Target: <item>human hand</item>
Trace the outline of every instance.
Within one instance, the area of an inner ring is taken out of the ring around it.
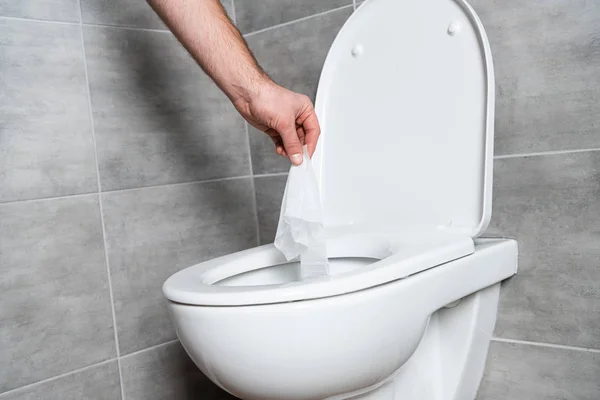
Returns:
[[[312,103],[308,97],[286,89],[269,80],[265,80],[258,85],[252,96],[241,98],[233,102],[237,110],[251,125],[267,134],[275,144],[277,154],[289,158],[294,165],[299,165],[303,162],[302,146],[307,145],[309,156],[313,156],[320,133],[320,126]]]

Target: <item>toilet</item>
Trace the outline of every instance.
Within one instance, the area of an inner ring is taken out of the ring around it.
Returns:
[[[331,47],[322,70],[315,105],[323,131],[313,160],[321,193],[331,277],[327,279],[301,281],[299,262],[290,262],[271,244],[220,257],[178,271],[162,287],[179,340],[199,369],[217,385],[238,398],[248,400],[398,399],[405,400],[472,400],[476,397],[496,319],[500,282],[517,273],[517,244],[514,240],[482,237],[491,217],[494,109],[494,74],[489,44],[479,19],[469,4],[462,0],[367,0],[346,22]]]

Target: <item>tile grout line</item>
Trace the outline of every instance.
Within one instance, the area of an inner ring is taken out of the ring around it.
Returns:
[[[110,28],[126,30],[165,33],[172,33],[169,29],[148,28],[106,24],[90,23],[83,23],[82,20],[78,23],[77,22],[45,20],[41,19],[3,16],[0,16],[0,19],[13,20],[25,22],[32,22],[53,24],[79,26],[84,26],[96,28]],[[274,25],[243,34],[242,36],[246,37],[276,29],[282,27],[288,26],[298,22],[302,22],[308,20],[351,7],[354,8],[354,0],[353,0],[353,4],[343,6],[317,13],[304,17]],[[235,24],[235,7],[234,5],[232,14],[234,14],[233,18]]]
[[[306,21],[316,17],[324,16],[330,13],[353,7],[353,4],[347,5],[328,10],[297,19],[278,24],[264,28],[254,31],[246,33],[242,36],[247,37],[266,32],[282,27],[284,27],[300,22]]]
[[[119,193],[123,193],[147,189],[154,189],[166,187],[173,187],[190,185],[201,184],[213,183],[225,181],[229,181],[243,179],[251,178],[253,175],[239,175],[241,176],[228,177],[211,179],[191,181],[189,182],[182,182],[170,183],[137,187],[120,189],[110,190],[106,190],[102,192],[106,194]]]
[[[28,22],[52,24],[61,25],[75,26],[79,26],[82,24],[79,22],[66,21],[50,20],[39,19],[33,18],[29,18],[9,16],[0,16],[0,20],[8,20],[24,22]]]
[[[124,385],[120,357],[120,349],[116,316],[113,287],[110,269],[108,253],[107,239],[102,197],[102,191],[99,167],[97,146],[92,105],[91,96],[91,89],[88,72],[87,58],[85,44],[83,29],[83,16],[81,0],[78,1],[79,8],[81,41],[86,85],[87,86],[88,104],[89,117],[91,126],[92,140],[94,151],[94,160],[96,168],[98,191],[98,200],[101,226],[102,232],[107,279],[113,327],[119,379],[119,384],[121,396],[121,400],[125,400]]]
[[[258,178],[273,177],[282,176],[286,176],[290,173],[287,171],[285,172],[266,173],[256,175],[253,177]],[[291,164],[290,165],[291,167]]]
[[[265,173],[253,175],[242,175],[229,177],[209,179],[199,180],[184,182],[168,183],[120,189],[106,190],[102,193],[117,193],[148,189],[186,185],[210,183],[232,180],[250,178],[261,178],[277,176],[284,176],[288,174],[287,170],[286,172]],[[553,151],[511,154],[494,156],[494,159],[497,160],[526,157],[534,157],[560,155],[574,154],[592,152],[600,152],[600,148],[590,148],[586,149],[562,150]],[[89,192],[87,193],[81,193],[66,195],[15,200],[0,202],[0,206],[20,203],[24,203],[38,201],[67,199],[86,196],[96,194],[95,192]]]
[[[253,166],[252,159],[252,153],[250,143],[250,132],[249,125],[245,120],[244,122],[247,148],[249,156],[250,166],[251,185],[252,191],[252,201],[253,205],[256,228],[256,243],[258,247],[261,241],[257,202],[257,194],[254,176]]]
[[[494,159],[505,159],[525,157],[532,157],[545,156],[560,155],[571,154],[600,151],[600,148],[589,148],[585,149],[560,150],[549,151],[524,153],[520,153],[501,155],[494,156]]]
[[[135,351],[131,353],[126,354],[119,357],[121,359],[123,359],[135,356],[161,347],[164,347],[177,342],[180,341],[177,339],[173,339],[168,341],[154,345],[145,348],[140,350]]]
[[[137,27],[118,25],[103,24],[91,23],[86,23],[82,25],[84,26],[96,28],[111,28],[124,30],[139,31],[147,32],[162,33],[170,33],[172,32],[168,29],[149,28]]]
[[[581,347],[565,345],[555,344],[524,340],[503,338],[497,337],[492,337],[491,341],[506,343],[520,344],[533,346],[540,347],[553,348],[574,351],[596,353],[600,353],[600,349],[597,349]]]
[[[110,190],[105,190],[101,193],[107,194],[126,192],[148,189],[153,189],[167,187],[200,184],[211,183],[223,181],[252,178],[258,178],[278,176],[284,176],[288,174],[288,172],[278,172],[274,173],[265,173],[252,176],[253,175],[243,175],[231,177],[219,178],[186,182],[169,183],[154,185],[136,187]],[[28,199],[5,201],[7,202],[0,202],[0,207],[4,205],[9,205],[19,203],[23,203],[39,201],[56,200],[68,199],[93,195],[97,194],[97,192],[91,192],[87,193],[81,193],[69,195],[44,197]]]
[[[118,360],[114,357],[109,359],[96,363],[79,368],[54,376],[34,382],[0,393],[0,400],[7,395],[17,393],[24,390],[49,382],[69,376],[76,373],[83,372],[87,370],[107,364]]]
[[[101,193],[119,193],[139,190],[186,185],[201,184],[232,180],[251,178],[260,178],[289,175],[287,171],[285,172],[265,173],[253,175],[242,175],[229,177],[209,179],[199,180],[184,182],[168,183],[120,189],[106,190]],[[562,150],[555,151],[539,152],[513,154],[494,156],[494,159],[497,160],[526,157],[534,157],[560,155],[574,154],[592,152],[600,152],[600,148],[590,148],[588,149]],[[87,193],[80,193],[68,195],[46,197],[8,201],[4,202],[0,202],[0,206],[21,203],[49,200],[56,200],[80,197],[96,194],[94,191]]]
[[[166,29],[136,27],[120,25],[103,24],[95,23],[90,23],[76,22],[66,21],[48,20],[33,18],[14,17],[8,16],[0,16],[0,20],[10,20],[24,22],[28,22],[50,24],[60,25],[77,26],[83,26],[97,28],[110,28],[126,30],[140,31],[153,32],[166,33],[170,33],[170,30]]]
[[[103,193],[117,193],[124,192],[147,189],[184,185],[201,184],[248,178],[259,178],[275,176],[284,176],[289,173],[287,172],[264,173],[253,175],[241,175],[228,177],[209,179],[204,179],[186,182],[165,183],[161,184],[118,189],[104,190]],[[574,154],[592,152],[600,152],[600,148],[588,148],[586,149],[560,150],[552,151],[523,153],[519,153],[493,156],[497,160],[514,158],[531,157]],[[87,193],[80,193],[67,195],[44,197],[28,199],[15,200],[0,202],[0,206],[18,203],[30,202],[44,200],[55,200],[86,196],[96,194],[95,192],[89,192]]]
[[[357,5],[356,0],[353,0],[353,6],[354,12],[357,8]]]
[[[96,192],[90,192],[86,193],[80,193],[68,195],[56,196],[44,197],[28,199],[17,200],[13,200],[5,202],[0,202],[0,207],[6,205],[21,203],[26,203],[39,201],[54,200],[60,200],[67,199],[76,198],[95,195],[98,193]]]

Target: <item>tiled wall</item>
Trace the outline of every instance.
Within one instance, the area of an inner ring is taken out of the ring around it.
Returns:
[[[143,0],[0,0],[0,400],[15,399],[73,400],[232,399],[201,375],[176,341],[160,288],[171,273],[203,260],[257,245],[273,236],[272,219],[276,217],[289,163],[277,156],[267,135],[250,130],[223,94],[200,70]],[[263,67],[280,83],[314,98],[321,66],[332,40],[353,9],[352,0],[222,0],[227,12],[238,24]]]
[[[487,372],[479,392],[478,400],[600,399],[600,114],[598,110],[600,95],[600,2],[581,0],[544,1],[522,0],[470,0],[486,27],[495,60],[497,86],[495,188],[491,233],[501,232],[518,238],[520,250],[519,274],[504,284],[495,334],[499,339],[492,343]]]
[[[201,260],[267,242],[273,239],[288,164],[272,154],[272,144],[264,135],[248,129],[227,100],[189,58],[143,0],[0,0],[0,400],[15,399],[231,399],[200,374],[175,340],[159,287],[170,273]],[[600,230],[600,114],[596,110],[600,95],[600,3],[590,1],[472,0],[488,31],[494,54],[498,82],[494,214],[490,233],[502,232],[520,239],[520,273],[504,285],[498,322],[478,400],[600,399]],[[222,0],[226,8],[241,29],[261,64],[280,84],[314,97],[320,68],[332,39],[353,9],[352,0]]]

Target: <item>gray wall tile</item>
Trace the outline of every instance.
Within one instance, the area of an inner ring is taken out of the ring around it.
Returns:
[[[217,256],[241,250],[256,245],[256,225],[250,178],[245,178],[200,184],[196,183],[103,194],[109,259],[114,293],[119,340],[121,352],[125,354],[167,341],[175,338],[175,333],[168,315],[161,289],[163,283],[174,272]]]
[[[148,4],[145,0],[81,0],[82,14],[84,23],[108,25],[132,27],[152,29],[168,29],[161,20]],[[222,0],[221,2],[230,16],[232,15],[232,0]]]
[[[112,361],[81,370],[65,376],[21,389],[0,396],[0,400],[114,400],[121,399],[119,375],[117,361]]]
[[[84,30],[102,189],[107,190],[155,185],[245,175],[249,174],[250,164],[244,122],[228,99],[201,70],[170,33],[126,30],[128,29],[86,27]]]
[[[600,270],[597,265],[600,255],[600,201],[600,152],[581,153],[495,160],[495,172],[494,201],[491,231],[501,232],[516,237],[519,242],[520,261],[518,274],[503,285],[496,335],[502,337],[600,349],[600,320],[598,316],[598,298],[600,294]]]
[[[80,32],[80,27],[27,21],[0,20],[0,127],[0,202],[83,193],[97,191],[97,182]]]
[[[153,29],[167,29],[161,20],[145,0],[81,0],[82,15],[83,23],[122,26]]]
[[[261,244],[273,243],[277,229],[280,214],[282,198],[287,180],[287,174],[280,176],[272,176],[256,177],[255,182],[256,200],[260,240]]]
[[[600,97],[600,84],[598,40],[600,33],[600,3],[583,0],[529,2],[513,0],[473,0],[472,4],[479,14],[486,28],[491,44],[495,63],[498,101],[497,110],[496,153],[501,154],[523,153],[552,150],[600,147],[600,138],[597,127],[600,123],[600,116],[590,104],[596,103]]]
[[[179,342],[175,342],[128,356],[122,359],[123,384],[126,400],[169,400],[173,399],[182,400],[233,400],[237,398],[230,395],[219,388],[206,378],[190,359]]]
[[[596,112],[596,106],[600,101],[600,90],[596,91],[571,92],[532,97],[521,97],[517,96],[498,99],[495,122],[497,135],[495,153],[500,154],[514,154],[559,149],[572,149],[576,148],[587,149],[600,147],[598,128],[600,124],[600,114]]]
[[[487,362],[486,372],[478,393],[477,400],[586,400],[595,400],[599,398],[600,392],[600,354],[595,353],[508,343],[492,342]]]
[[[102,233],[97,194],[71,198],[13,203],[0,205],[0,343],[0,392],[8,390],[105,360],[116,355]]]
[[[243,33],[247,33],[302,18],[336,8],[352,4],[352,0],[305,0],[301,1],[291,0],[234,0],[236,11],[238,26]]]
[[[78,0],[0,0],[0,16],[37,19],[70,22],[79,22],[79,9]]]
[[[278,83],[291,90],[307,95],[314,100],[322,67],[331,44],[340,29],[352,12],[352,6],[344,9],[275,29],[251,35],[247,39],[249,45],[260,64],[271,77]],[[290,166],[289,161],[279,156],[275,153],[272,141],[263,133],[249,126],[250,143],[252,154],[253,172],[257,174],[281,172],[286,172]]]

